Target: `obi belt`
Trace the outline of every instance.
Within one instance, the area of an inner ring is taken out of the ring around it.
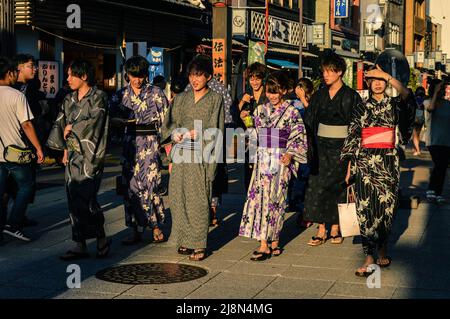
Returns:
[[[285,149],[287,146],[287,144],[290,133],[289,131],[284,129],[270,128],[261,128],[258,137],[258,146],[264,148],[281,148]]]
[[[128,135],[139,136],[158,135],[158,131],[157,127],[155,123],[151,123],[149,124],[144,124],[128,125],[126,128],[126,134]]]
[[[361,144],[363,148],[380,149],[391,149],[395,148],[395,128],[379,127],[369,127],[362,129],[362,140]]]
[[[334,138],[343,139],[347,137],[348,135],[348,126],[342,125],[328,125],[321,123],[319,123],[317,135],[321,137],[330,138]]]

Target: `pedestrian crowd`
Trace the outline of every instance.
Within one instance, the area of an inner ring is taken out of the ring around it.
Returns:
[[[123,198],[125,225],[130,228],[130,235],[122,241],[122,245],[133,245],[143,240],[145,230],[149,228],[154,244],[167,240],[161,228],[167,218],[163,197],[167,192],[162,185],[162,149],[170,160],[169,198],[172,221],[171,236],[179,254],[189,255],[190,260],[200,261],[208,257],[208,227],[218,226],[217,209],[228,186],[227,159],[231,151],[236,158],[237,143],[243,145],[244,182],[247,194],[237,235],[258,240],[259,247],[251,257],[251,261],[263,261],[284,253],[280,238],[286,211],[297,212],[299,227],[318,226],[315,234],[306,244],[319,247],[327,242],[339,246],[344,240],[338,206],[353,197],[365,260],[354,274],[364,277],[373,273],[372,263],[385,268],[391,264],[387,244],[399,202],[400,150],[412,137],[416,155],[420,154],[420,134],[425,129],[425,141],[434,163],[426,198],[430,201],[444,203],[443,188],[450,155],[450,87],[446,81],[433,81],[428,91],[420,87],[414,94],[399,81],[376,65],[365,72],[369,96],[366,100],[342,81],[346,71],[346,62],[334,52],[326,52],[321,61],[322,82],[317,88],[308,78],[300,78],[295,84],[283,71],[269,72],[265,65],[256,62],[245,69],[246,91],[234,102],[227,88],[213,76],[212,60],[206,55],[197,55],[186,67],[187,82],[183,76],[171,80],[169,100],[166,96],[166,80],[159,75],[149,84],[149,62],[141,56],[130,57],[124,65],[128,85],[116,92],[111,98],[96,86],[94,66],[86,60],[73,60],[67,68],[67,86],[58,93],[57,107],[47,105],[35,79],[36,68],[33,56],[22,54],[12,59],[0,57],[0,225],[2,233],[24,241],[32,241],[22,230],[37,223],[26,217],[27,207],[35,198],[37,167],[44,162],[44,154],[61,154],[61,162],[65,167],[65,185],[74,247],[59,258],[67,261],[89,257],[86,240],[97,239],[97,258],[107,257],[112,244],[104,229],[105,217],[97,199],[111,137],[118,137],[123,145],[121,159],[122,173],[117,179],[117,191]],[[385,93],[390,86],[399,96],[393,97]],[[235,134],[237,128],[245,134]]]

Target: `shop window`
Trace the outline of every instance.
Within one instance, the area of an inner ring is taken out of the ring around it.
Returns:
[[[389,26],[389,40],[390,44],[400,45],[400,28],[398,25],[390,23]]]

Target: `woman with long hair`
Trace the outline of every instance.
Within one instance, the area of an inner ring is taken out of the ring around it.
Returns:
[[[297,174],[300,163],[306,163],[306,153],[307,147],[306,132],[299,110],[289,101],[285,101],[281,98],[287,93],[287,79],[280,72],[269,76],[265,89],[269,102],[257,106],[253,116],[253,120],[259,142],[256,153],[257,159],[250,183],[239,231],[239,235],[260,240],[260,246],[250,260],[261,261],[274,256],[278,256],[283,252],[279,245],[279,238],[288,204],[288,185],[292,174]]]

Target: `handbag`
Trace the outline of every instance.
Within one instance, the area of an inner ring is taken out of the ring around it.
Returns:
[[[346,203],[338,204],[339,222],[340,229],[342,237],[347,237],[356,236],[360,235],[360,228],[358,219],[356,211],[356,203],[349,203],[349,195],[350,191],[353,191],[353,186],[347,188],[347,199]]]
[[[30,164],[35,157],[35,155],[32,149],[28,148],[24,148],[16,145],[11,145],[5,146],[2,139],[0,137],[0,141],[4,148],[3,155],[6,162],[11,163],[22,165]]]

